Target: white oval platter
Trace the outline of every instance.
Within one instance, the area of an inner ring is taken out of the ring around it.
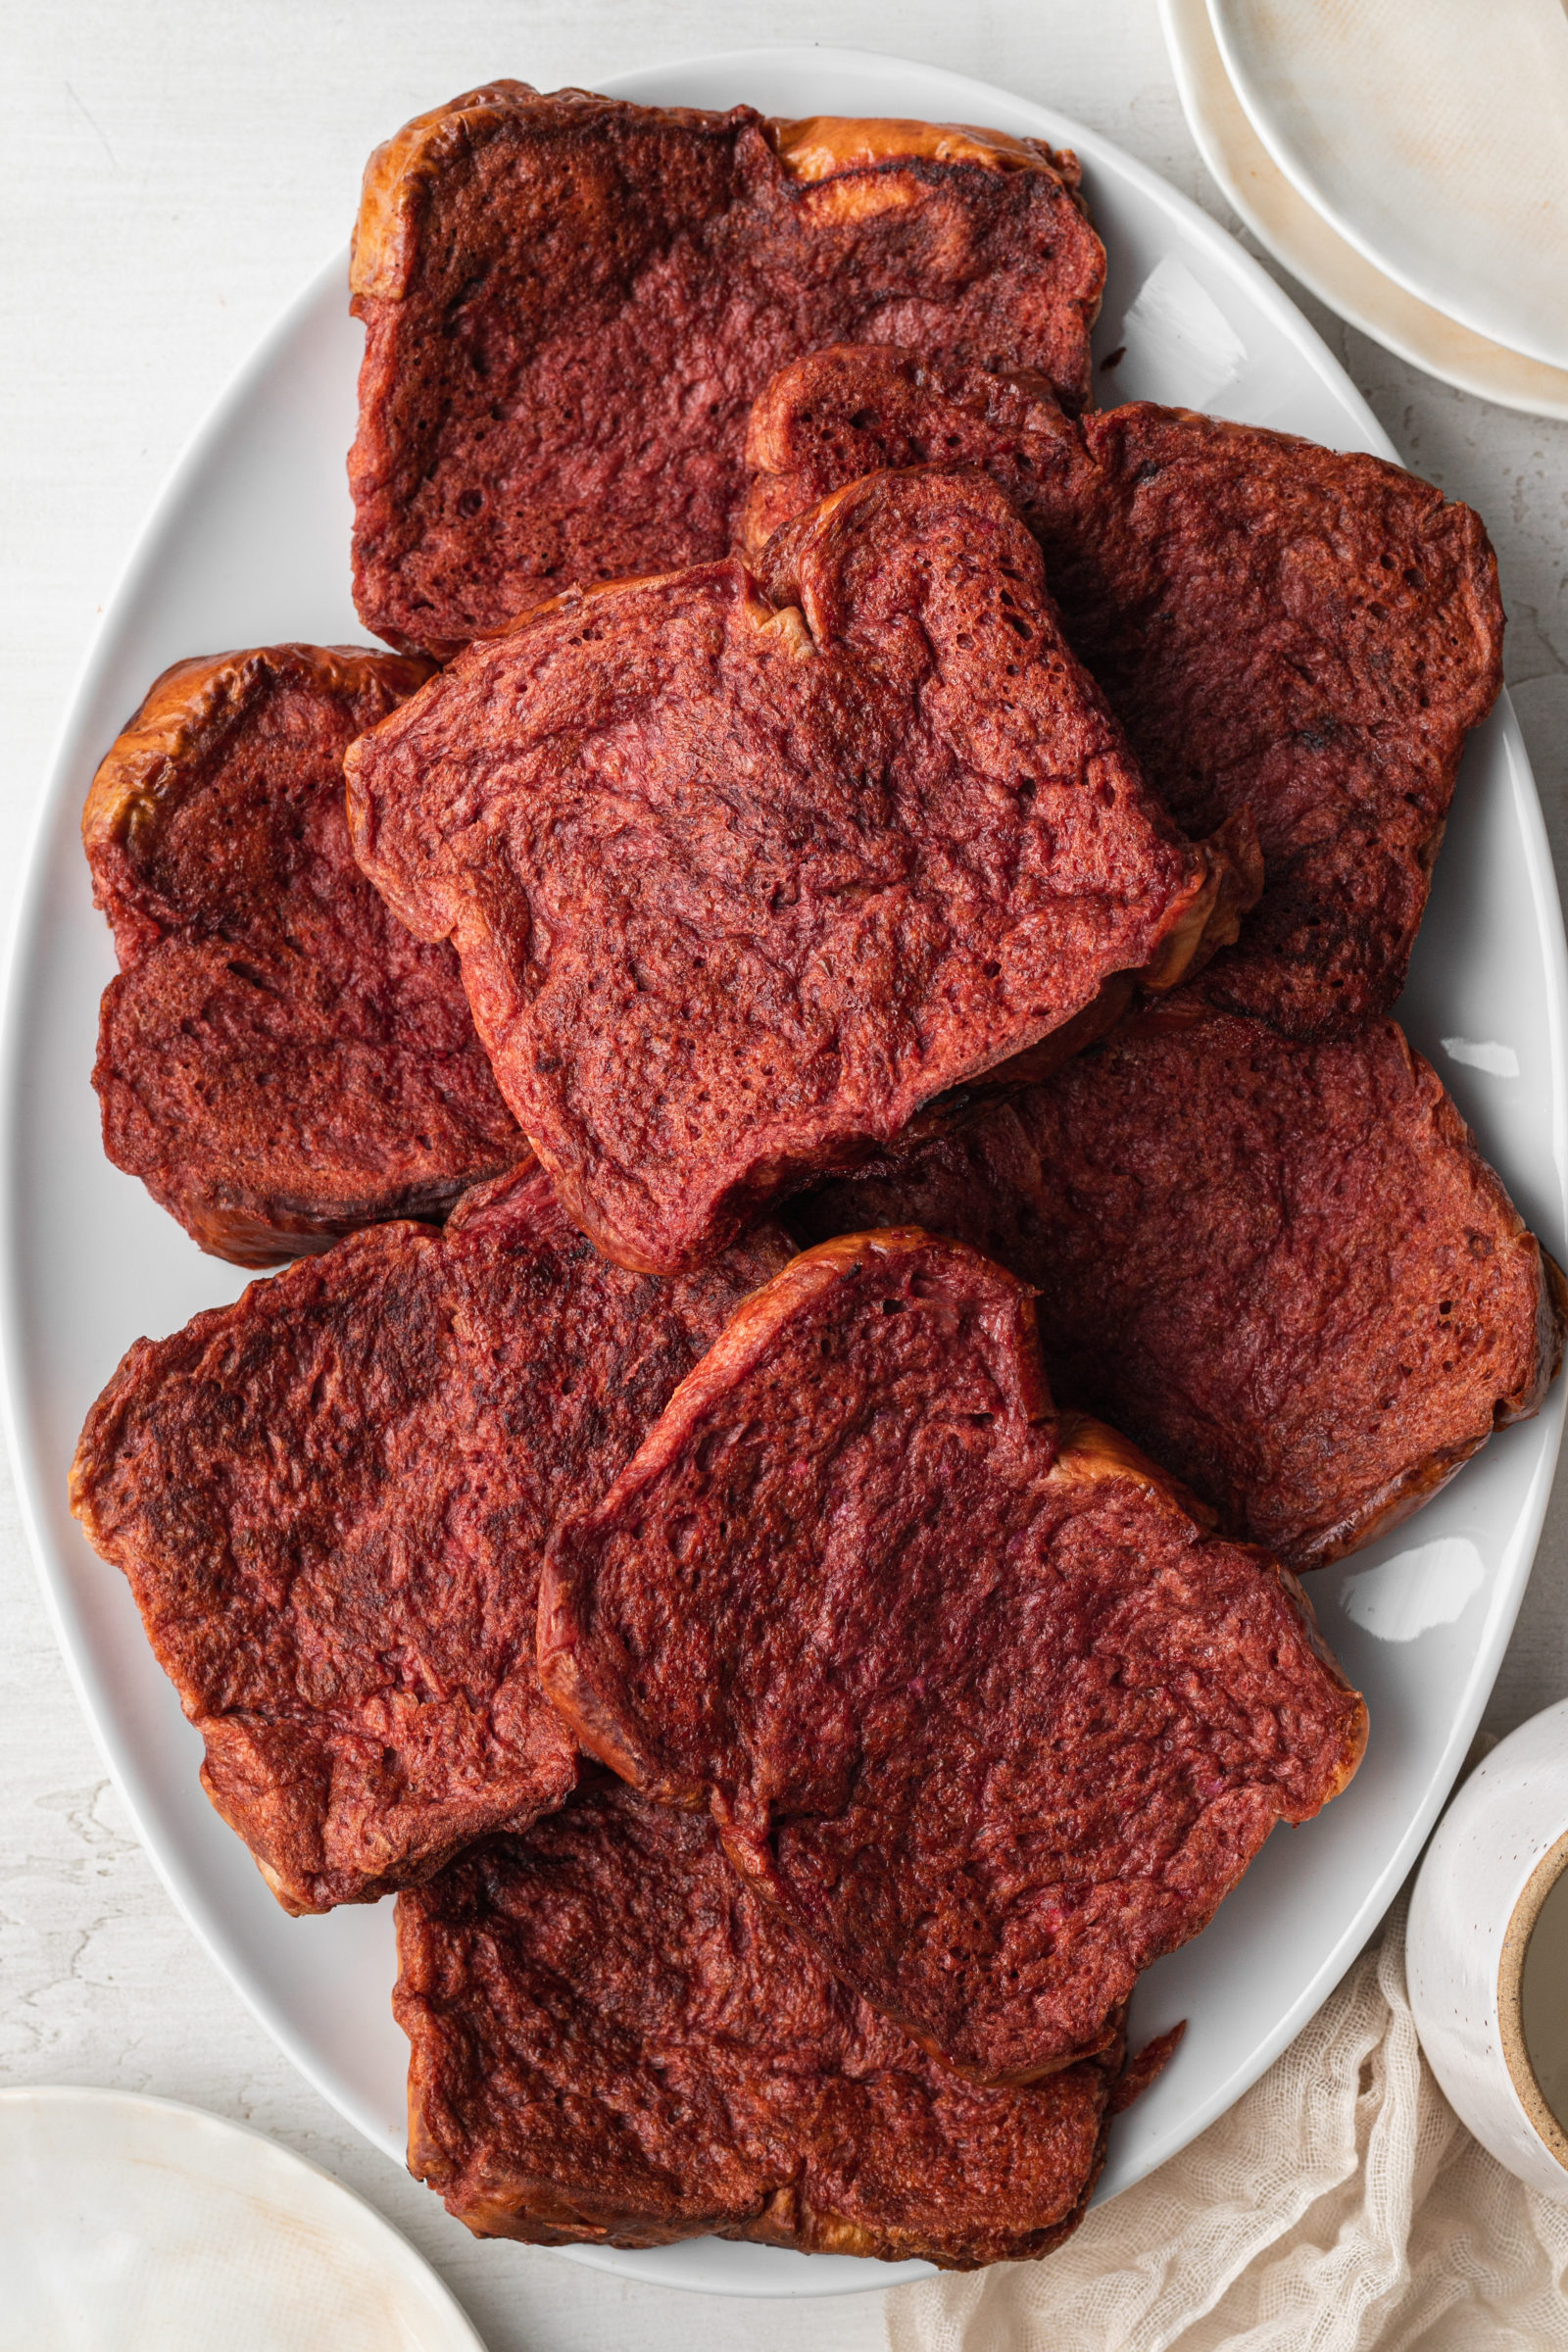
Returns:
[[[172,474],[108,608],[59,740],[11,949],[0,1073],[0,1309],[12,1449],[44,1592],[76,1690],[152,1858],[197,1936],[281,2047],[348,2121],[401,2164],[406,2049],[387,2006],[394,1967],[390,1905],[290,1921],[199,1790],[200,1745],[146,1646],[124,1582],[92,1553],[66,1510],[66,1472],[84,1412],[127,1345],[239,1295],[244,1275],[208,1257],[102,1154],[91,1086],[98,995],[115,968],[108,929],[92,909],[76,820],[95,762],[158,670],[181,655],[274,640],[362,638],[349,598],[345,453],[353,431],[360,332],[349,317],[342,258],[307,286],[225,394]],[[1503,1433],[1411,1526],[1312,1586],[1326,1634],[1368,1697],[1373,1732],[1361,1775],[1318,1823],[1277,1835],[1204,1936],[1150,1972],[1134,2004],[1139,2034],[1188,2019],[1187,2039],[1163,2079],[1116,2126],[1102,2196],[1113,2195],[1175,2152],[1241,2094],[1312,2013],[1370,1933],[1413,1861],[1462,1760],[1495,1674],[1530,1568],[1560,1442],[1561,1391],[1537,1422]],[[599,86],[640,101],[960,120],[1043,136],[1077,149],[1111,264],[1097,350],[1126,355],[1099,378],[1103,398],[1158,397],[1392,457],[1371,411],[1286,296],[1205,215],[1109,143],[1042,107],[943,71],[860,53],[801,49],[756,52],[606,76]],[[1568,971],[1549,853],[1520,733],[1506,703],[1470,746],[1403,1013],[1548,1247],[1563,1250],[1568,1160],[1564,1054]],[[766,2296],[837,2293],[921,2276],[924,2271],[706,2241],[649,2252],[572,2249],[575,2259],[669,2286]],[[496,70],[527,75],[528,56],[503,47]]]

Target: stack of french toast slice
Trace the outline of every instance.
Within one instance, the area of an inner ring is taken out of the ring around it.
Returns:
[[[352,264],[366,345],[351,470],[356,609],[390,651],[290,644],[195,655],[159,678],[92,782],[82,834],[122,969],[105,995],[96,1073],[107,1150],[209,1251],[276,1273],[170,1338],[136,1343],[86,1418],[72,1497],[205,1741],[204,1786],[291,1913],[396,1895],[414,2168],[478,2234],[644,2246],[701,2233],[960,2267],[1049,2253],[1087,2207],[1114,2115],[1170,2061],[1177,2037],[1130,2050],[1127,2007],[1141,1971],[1201,1931],[1277,1824],[1304,1824],[1350,1782],[1368,1726],[1297,1581],[1416,1510],[1502,1424],[1537,1410],[1562,1354],[1564,1285],[1394,1017],[1467,738],[1499,692],[1502,608],[1482,523],[1393,465],[1177,409],[1094,409],[1089,344],[1106,266],[1070,154],[973,125],[664,110],[501,81],[411,122],[370,159]]]

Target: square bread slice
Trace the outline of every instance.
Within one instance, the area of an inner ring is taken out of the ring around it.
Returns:
[[[1053,1393],[1110,1421],[1217,1510],[1226,1533],[1263,1544],[1298,1571],[1320,1566],[1391,1530],[1436,1493],[1497,1428],[1536,1412],[1562,1360],[1563,1278],[1523,1223],[1440,1081],[1392,1020],[1363,1020],[1350,1034],[1314,1044],[1284,1039],[1263,1023],[1216,1011],[1184,988],[1044,1083],[789,1205],[790,1226],[806,1242],[912,1222],[982,1249],[1035,1288]]]
[[[656,1800],[710,1808],[740,1875],[808,1936],[832,1972],[926,2047],[979,2082],[1026,2082],[1109,2045],[1138,1974],[1203,1927],[1278,1821],[1305,1822],[1348,1782],[1365,1743],[1366,1710],[1321,1644],[1299,1586],[1263,1552],[1209,1536],[1185,1493],[1104,1426],[1052,1407],[1026,1287],[973,1250],[909,1228],[832,1241],[799,1258],[743,1307],[603,1500],[558,1532],[540,1585],[539,1662],[543,1684],[588,1749]]]
[[[396,645],[446,653],[568,583],[660,570],[722,556],[731,547],[744,486],[742,449],[750,401],[786,360],[833,340],[915,342],[967,360],[1039,368],[1072,407],[1089,397],[1089,338],[1103,283],[1104,256],[1079,196],[1077,162],[1038,141],[959,125],[851,120],[767,121],[744,105],[723,114],[644,107],[572,89],[542,95],[520,81],[497,81],[414,121],[370,157],[354,243],[353,307],[368,328],[352,458],[355,599],[365,624]]]
[[[825,503],[776,541],[764,594],[738,559],[568,596],[462,657],[352,749],[346,763],[353,843],[364,869],[417,937],[456,944],[476,1024],[509,1103],[582,1228],[616,1263],[668,1273],[702,1264],[782,1196],[899,1134],[922,1107],[1045,1045],[1065,1052],[1115,1013],[1136,977],[1173,984],[1224,911],[1225,856],[1185,842],[1152,797],[1093,684],[1062,644],[1033,537],[983,474],[933,471],[871,476]]]
[[[761,1234],[705,1276],[670,1286],[606,1266],[561,1214],[542,1171],[530,1164],[467,1195],[443,1231],[404,1222],[349,1238],[162,1340],[137,1342],[89,1414],[72,1471],[72,1506],[97,1550],[126,1574],[153,1649],[205,1741],[204,1788],[290,1912],[369,1900],[430,1873],[472,1838],[558,1805],[577,1779],[576,1744],[539,1690],[533,1642],[540,1556],[555,1517],[601,1493],[743,1297],[789,1255],[783,1236]]]
[[[981,2089],[950,2072],[831,1977],[799,1936],[740,1885],[706,1818],[648,1803],[607,1778],[524,1835],[478,1845],[398,1903],[397,2016],[410,2039],[410,2166],[476,2234],[544,2243],[658,2244],[710,2232],[806,2251],[933,2261],[953,2269],[1045,2255],[1077,2227],[1102,2163],[1108,2116],[1158,2067],[1160,2044],[1128,2076],[1119,2028],[1103,2053],[1026,2089]]]
[[[1488,715],[1501,685],[1502,613],[1494,555],[1479,517],[1416,477],[1365,454],[1332,452],[1292,436],[1143,402],[1070,418],[1041,377],[966,367],[909,351],[866,347],[816,352],[781,371],[754,408],[747,454],[754,477],[742,540],[756,561],[774,530],[870,468],[937,462],[984,466],[1039,539],[1066,639],[1102,688],[1154,790],[1186,832],[1206,837],[1245,808],[1255,823],[1266,874],[1262,898],[1201,982],[1209,1001],[1302,1035],[1326,1034],[1392,1007],[1402,987],[1468,731]]]

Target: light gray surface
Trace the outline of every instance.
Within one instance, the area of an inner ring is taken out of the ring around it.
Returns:
[[[398,0],[255,0],[183,7],[143,0],[74,0],[61,11],[23,11],[14,0],[1,17],[0,173],[5,336],[0,527],[7,731],[0,780],[0,903],[9,903],[57,720],[100,607],[161,478],[220,386],[283,302],[342,240],[368,148],[415,111],[502,73],[549,86],[669,56],[808,38],[903,52],[1017,88],[1105,132],[1225,220],[1182,122],[1151,0],[1046,0],[954,11],[920,0],[889,12],[858,0],[806,0],[788,16],[716,4],[531,6]],[[0,2082],[102,2082],[186,2099],[270,2130],[367,2193],[441,2265],[496,2352],[567,2352],[567,2347],[862,2347],[883,2342],[883,2297],[789,2306],[740,2305],[630,2287],[521,2247],[474,2245],[427,2197],[356,2141],[284,2063],[194,1945],[129,1837],[55,1657],[7,1489],[0,1495]],[[1304,301],[1412,466],[1481,510],[1497,544],[1510,621],[1507,666],[1568,884],[1568,427],[1512,416],[1424,378]],[[1489,1719],[1499,1732],[1568,1691],[1568,1504],[1559,1494]]]

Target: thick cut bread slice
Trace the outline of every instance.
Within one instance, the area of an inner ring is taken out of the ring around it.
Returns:
[[[836,1975],[937,2054],[984,2082],[1026,2082],[1104,2045],[1140,1970],[1203,1927],[1277,1821],[1305,1821],[1348,1781],[1364,1744],[1365,1709],[1319,1643],[1300,1588],[1264,1553],[1207,1537],[1181,1491],[1106,1428],[1051,1406],[1026,1288],[970,1250],[908,1229],[831,1242],[800,1258],[743,1308],[602,1502],[562,1529],[547,1560],[540,1604],[540,1675],[585,1744],[652,1797],[712,1808],[730,1856],[749,1883],[803,1929]]]
[[[445,1229],[387,1225],[249,1288],[236,1304],[203,1314],[172,1339],[133,1346],[87,1419],[72,1473],[72,1505],[96,1548],[126,1573],[154,1649],[207,1745],[203,1783],[288,1910],[317,1911],[376,1896],[427,1874],[474,1838],[558,1804],[576,1780],[575,1744],[540,1692],[533,1650],[539,1555],[556,1516],[601,1493],[745,1293],[780,1263],[782,1237],[760,1237],[703,1278],[670,1287],[605,1266],[559,1212],[543,1173],[528,1166],[469,1195]]]
[[[565,585],[716,559],[730,549],[744,486],[742,448],[750,401],[786,360],[836,339],[914,343],[968,360],[1040,368],[1074,407],[1089,395],[1089,337],[1103,281],[1104,256],[1079,199],[1077,163],[1033,139],[912,122],[765,122],[746,106],[724,114],[647,108],[571,89],[545,96],[510,80],[473,91],[409,124],[369,159],[355,243],[352,293],[368,330],[350,475],[355,501],[355,594],[362,619],[395,644],[446,653]]]
[[[141,1181],[209,1252],[253,1266],[325,1249],[343,1232],[391,1218],[442,1216],[465,1188],[526,1155],[474,1033],[452,950],[416,942],[387,910],[353,861],[344,815],[342,758],[353,737],[384,716],[428,675],[428,664],[357,649],[280,645],[178,663],[161,677],[96,772],[81,823],[97,902],[113,923],[122,971],[104,994],[95,1076],[108,1156]]]
[[[545,2243],[655,2244],[708,2232],[818,2252],[932,2260],[955,2269],[1046,2254],[1077,2226],[1101,2167],[1122,2052],[1119,2030],[1104,2053],[1026,2089],[977,2088],[940,2065],[829,1975],[799,1936],[740,1886],[706,1819],[650,1804],[614,1785],[585,1792],[520,1838],[499,1838],[472,1850],[397,1905],[400,1974],[393,2006],[411,2041],[410,2165],[474,2232]]]
[[[1500,686],[1502,618],[1494,555],[1477,515],[1396,466],[1267,431],[1140,402],[1071,421],[1043,381],[865,348],[819,352],[786,368],[758,400],[748,456],[755,474],[744,538],[757,558],[771,531],[871,468],[938,461],[985,466],[1039,538],[1068,642],[1101,683],[1153,787],[1186,831],[1203,837],[1245,806],[1256,822],[1267,885],[1235,946],[1216,955],[1201,984],[1210,1001],[1306,1036],[1391,1008],[1402,986],[1468,730],[1488,714]]]
[[[911,1222],[981,1248],[1036,1288],[1049,1373],[1055,1395],[1107,1418],[1217,1509],[1228,1533],[1262,1544],[1296,1569],[1315,1568],[1388,1530],[1419,1506],[1501,1425],[1537,1411],[1563,1352],[1562,1278],[1523,1224],[1440,1082],[1391,1020],[1365,1021],[1345,1039],[1313,1045],[1284,1040],[1262,1023],[1212,1011],[1185,989],[1044,1084],[982,1109],[965,1125],[791,1203],[790,1224],[808,1243],[888,1224]]]
[[[360,862],[416,935],[456,942],[474,1017],[507,1100],[585,1232],[617,1262],[670,1273],[705,1261],[777,1198],[898,1134],[923,1105],[1065,1031],[1137,973],[1172,982],[1199,952],[1230,870],[1221,855],[1184,842],[1148,792],[1096,690],[1061,643],[1030,533],[984,476],[932,471],[871,477],[819,508],[776,542],[767,597],[736,560],[569,597],[464,655],[349,754],[349,818]]]

